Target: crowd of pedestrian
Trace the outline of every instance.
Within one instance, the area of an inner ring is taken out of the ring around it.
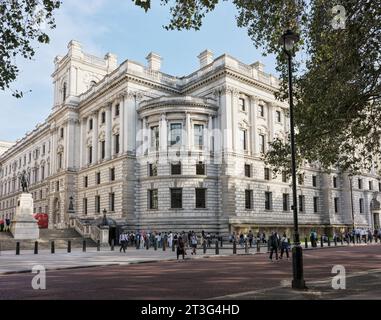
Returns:
[[[10,230],[10,226],[11,222],[9,218],[8,219],[8,215],[4,220],[4,218],[0,218],[0,232],[9,232]]]

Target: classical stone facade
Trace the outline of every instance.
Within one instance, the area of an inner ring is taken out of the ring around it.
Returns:
[[[264,72],[264,66],[259,62],[247,65],[228,55],[214,58],[212,52],[206,50],[199,55],[200,68],[188,76],[178,77],[168,75],[160,71],[162,58],[153,52],[147,56],[148,66],[128,60],[118,65],[116,55],[108,54],[103,59],[85,53],[78,42],[70,41],[67,55],[55,58],[54,85],[54,103],[50,116],[0,157],[1,172],[0,189],[0,210],[2,216],[13,216],[17,197],[21,191],[18,180],[19,173],[25,169],[29,175],[36,212],[48,212],[50,228],[64,228],[68,226],[70,218],[101,219],[106,208],[108,217],[130,229],[159,230],[202,230],[226,233],[235,230],[263,230],[292,228],[291,191],[289,178],[284,176],[273,177],[264,164],[263,155],[269,142],[276,137],[285,138],[289,124],[287,104],[275,100],[274,93],[278,88],[278,79]],[[377,200],[381,186],[374,171],[349,180],[348,175],[337,172],[325,175],[317,165],[306,164],[299,178],[299,220],[302,230],[306,232],[313,228],[345,228],[353,225],[352,212],[357,226],[372,228],[379,225]]]

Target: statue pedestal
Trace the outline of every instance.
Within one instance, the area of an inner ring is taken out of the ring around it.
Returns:
[[[20,240],[39,239],[39,229],[37,221],[33,216],[33,198],[31,194],[27,193],[22,193],[17,201],[17,206],[15,215],[13,220],[11,224],[11,232],[14,238],[15,239]]]
[[[107,226],[101,226],[100,229],[100,244],[103,246],[108,246],[109,244],[109,227]]]

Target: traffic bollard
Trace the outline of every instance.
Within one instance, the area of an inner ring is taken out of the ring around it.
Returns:
[[[233,254],[237,254],[236,240],[234,240],[233,243]]]
[[[207,245],[205,239],[203,242],[203,253],[206,254],[207,250]]]
[[[328,236],[328,246],[331,246],[330,239]]]
[[[38,241],[35,241],[34,246],[34,254],[38,254]]]
[[[71,242],[69,239],[68,243],[67,252],[70,253],[71,253]]]
[[[54,254],[55,252],[55,244],[53,240],[51,243],[51,254]]]
[[[246,238],[245,245],[245,254],[248,254],[249,253],[248,242]]]
[[[114,239],[112,239],[111,242],[111,251],[114,251],[114,245],[115,247]]]
[[[17,242],[16,245],[16,255],[20,255],[20,242]]]
[[[337,246],[337,238],[335,236],[334,241],[334,245]]]
[[[219,248],[218,241],[216,241],[215,248],[215,254],[218,255],[219,253]]]
[[[260,243],[258,240],[256,243],[257,249],[257,253],[260,253]]]
[[[158,247],[157,241],[154,241],[154,250],[156,251]]]
[[[306,236],[305,241],[305,247],[307,250],[308,246],[308,240]]]
[[[324,247],[323,237],[321,235],[321,247]]]
[[[86,240],[83,240],[82,247],[82,251],[85,252],[86,252]]]
[[[100,240],[97,240],[97,251],[100,251]]]
[[[163,251],[166,251],[166,241],[163,241]]]

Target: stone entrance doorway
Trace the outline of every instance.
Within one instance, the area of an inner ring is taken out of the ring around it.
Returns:
[[[373,213],[373,225],[375,229],[379,229],[380,227],[380,219],[378,211],[377,213]]]

